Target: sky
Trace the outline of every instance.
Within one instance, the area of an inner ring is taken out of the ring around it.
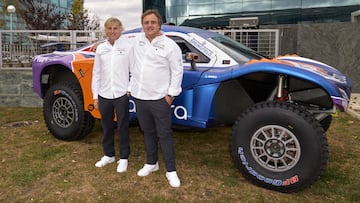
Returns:
[[[141,26],[140,20],[142,12],[142,0],[84,0],[84,7],[91,13],[97,15],[100,19],[100,25],[103,30],[103,26],[106,19],[110,17],[115,17],[119,18],[123,25],[126,31],[127,30]]]

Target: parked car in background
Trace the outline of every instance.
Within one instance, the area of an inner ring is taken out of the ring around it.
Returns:
[[[251,182],[262,187],[281,192],[294,192],[308,187],[322,175],[326,168],[328,157],[328,148],[326,132],[331,123],[333,112],[347,110],[352,86],[348,78],[336,69],[318,61],[294,55],[281,56],[274,58],[267,58],[227,37],[210,31],[194,28],[163,25],[162,29],[164,33],[175,41],[181,49],[184,57],[184,75],[182,85],[183,91],[172,104],[174,125],[196,128],[209,128],[219,126],[232,126],[232,132],[229,139],[230,154],[237,168]],[[63,140],[78,140],[90,133],[94,125],[94,119],[100,119],[100,113],[94,108],[91,89],[92,70],[94,54],[90,49],[92,44],[82,49],[66,52],[57,52],[36,56],[32,63],[34,91],[43,99],[43,112],[46,125],[54,137]],[[133,37],[142,32],[140,28],[125,32],[121,37]],[[131,120],[136,120],[136,105],[130,100]]]

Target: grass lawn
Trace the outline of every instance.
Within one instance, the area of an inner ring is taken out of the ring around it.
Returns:
[[[260,188],[247,182],[233,165],[228,150],[228,140],[231,129],[223,127],[205,130],[179,131],[174,131],[178,173],[182,183],[181,188],[171,188],[165,177],[165,169],[161,157],[159,161],[160,170],[146,177],[137,177],[136,172],[144,165],[145,157],[143,138],[137,126],[131,127],[131,152],[128,171],[121,174],[117,173],[115,162],[103,168],[97,168],[93,165],[102,155],[100,122],[96,121],[95,129],[86,137],[79,141],[67,142],[56,139],[49,133],[43,120],[41,108],[0,108],[0,202],[312,202],[360,202],[360,121],[345,113],[341,113],[333,118],[333,122],[327,133],[330,154],[327,168],[324,175],[309,188],[297,193],[285,194]],[[12,127],[7,124],[18,121],[27,121],[26,126],[21,123]]]

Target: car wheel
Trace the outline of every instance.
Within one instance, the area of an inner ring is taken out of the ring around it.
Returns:
[[[85,129],[84,133],[83,133],[77,138],[78,140],[83,138],[90,133],[93,129],[95,125],[95,119],[89,112],[85,111],[86,126]]]
[[[80,87],[75,84],[67,82],[61,82],[50,87],[45,96],[43,102],[43,113],[44,117],[47,127],[54,137],[63,140],[69,141],[73,140],[77,140],[83,137],[89,133],[94,126],[94,119],[89,113],[84,111],[83,103],[83,99]]]
[[[247,179],[255,184],[265,188],[285,193],[299,191],[309,186],[322,175],[326,167],[328,156],[328,149],[327,140],[323,129],[319,122],[308,112],[300,107],[289,103],[272,101],[257,104],[247,110],[239,116],[233,127],[230,139],[230,147],[231,155],[236,166]]]

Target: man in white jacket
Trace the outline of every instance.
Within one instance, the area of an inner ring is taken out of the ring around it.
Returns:
[[[101,116],[101,121],[103,132],[103,138],[102,142],[104,155],[95,165],[97,167],[102,167],[115,161],[114,134],[114,112],[116,113],[120,152],[120,160],[118,161],[117,172],[121,173],[126,171],[128,166],[128,158],[130,153],[129,122],[129,97],[127,93],[129,86],[129,75],[131,63],[133,60],[133,47],[129,40],[124,38],[120,38],[123,29],[121,21],[116,18],[111,17],[105,21],[105,29],[107,40],[96,48],[96,52],[94,62],[92,81],[92,89],[95,108],[99,109]]]
[[[149,10],[143,13],[141,20],[144,34],[133,38],[135,63],[132,70],[130,82],[131,94],[135,101],[137,117],[140,125],[144,133],[144,138],[146,150],[146,163],[143,168],[138,171],[138,176],[146,176],[159,169],[158,160],[158,141],[159,141],[166,169],[166,176],[169,182],[172,187],[180,187],[180,181],[176,172],[174,146],[171,125],[171,105],[175,97],[181,93],[181,84],[183,75],[182,54],[180,49],[174,41],[163,34],[160,30],[162,22],[160,14],[155,10]]]

